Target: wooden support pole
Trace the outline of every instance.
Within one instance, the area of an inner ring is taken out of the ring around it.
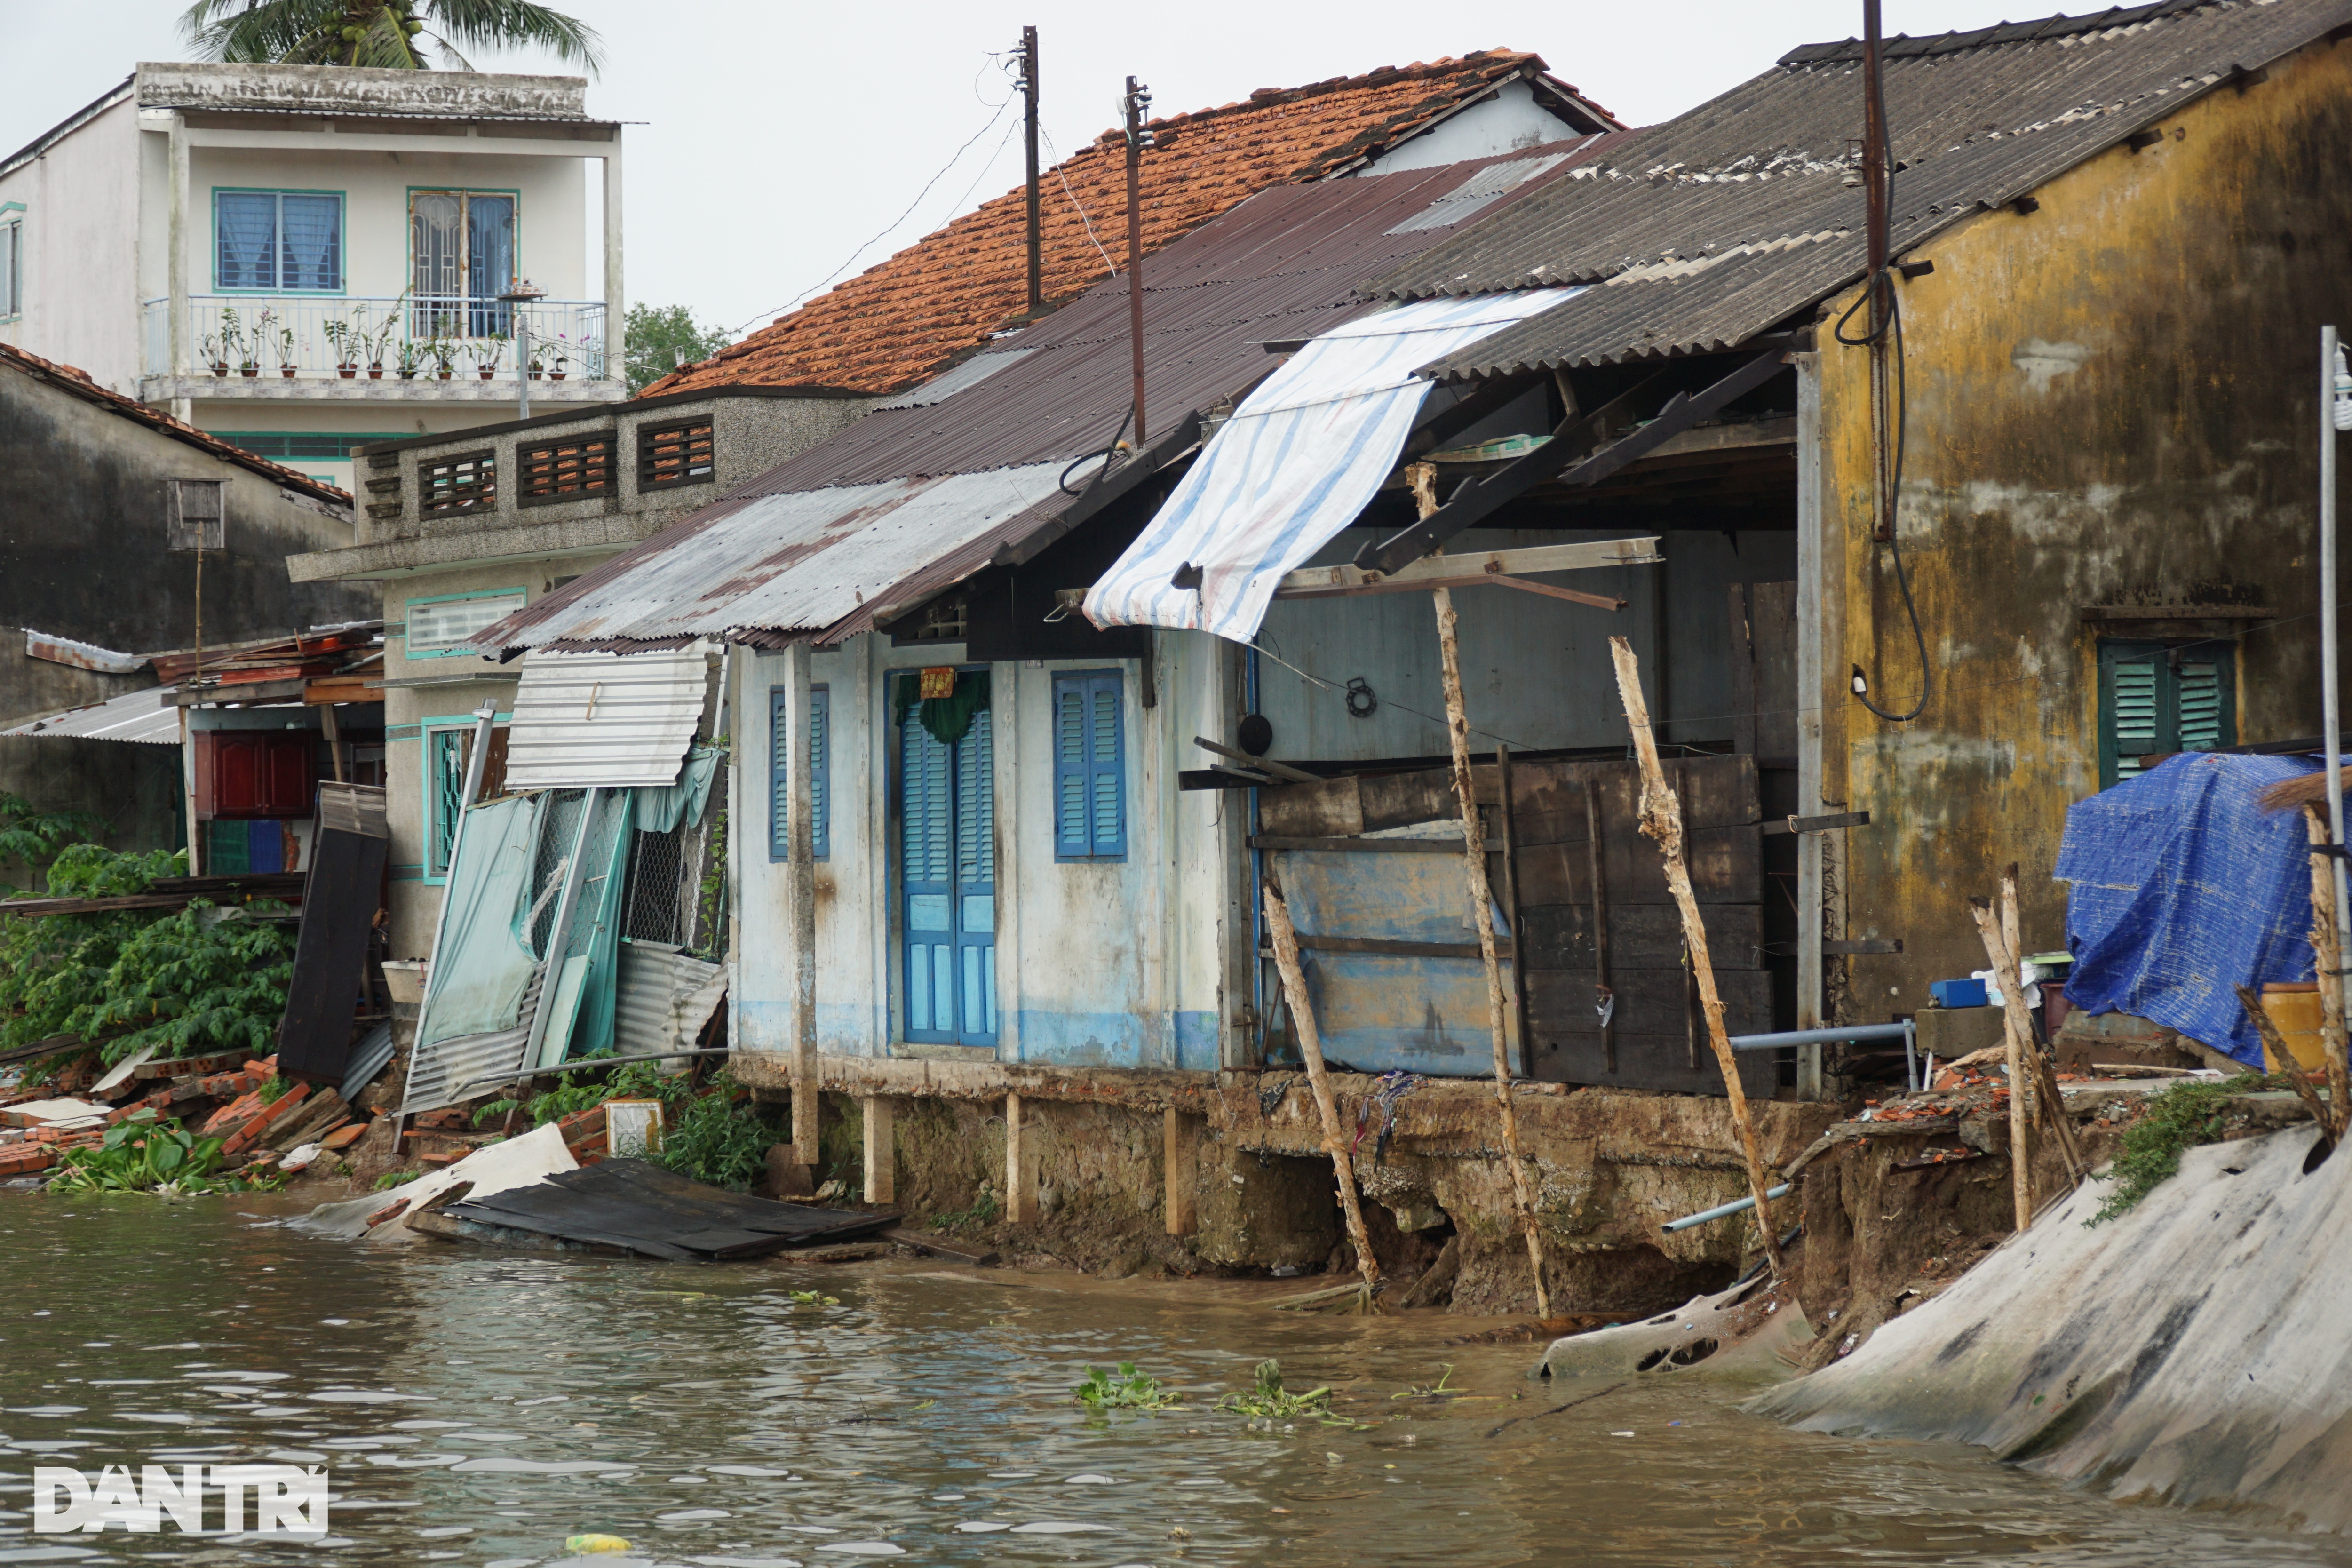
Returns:
[[[1615,673],[1643,778],[1639,826],[1660,846],[1668,889],[1678,909],[1711,1045],[1726,1082],[1730,1113],[1742,1143],[1762,1244],[1775,1276],[1787,1273],[1768,1198],[1769,1184],[1738,1068],[1724,1021],[1724,1007],[1716,984],[1706,936],[1688,872],[1679,801],[1666,784],[1640,681],[1638,661],[1627,639],[1612,636],[1611,643]]]
[[[1332,1162],[1343,1213],[1363,1284],[1365,1303],[1370,1306],[1381,1279],[1360,1210],[1350,1156],[1330,1088],[1301,964],[1296,932],[1278,887],[1270,876],[1265,883],[1265,900],[1269,932],[1322,1129],[1324,1148]]]
[[[2001,885],[2000,921],[2008,968],[2000,972],[2018,976],[2019,1008],[2025,1022],[2024,1042],[2036,1088],[2035,1125],[2048,1127],[2056,1142],[2073,1182],[2078,1184],[2088,1175],[2089,1168],[2066,1110],[2050,1057],[2033,1042],[2030,1010],[2022,1002],[2023,972],[2019,910],[2019,868],[2013,861],[2004,870]]]
[[[1182,1112],[1171,1105],[1163,1110],[1163,1178],[1166,1234],[1171,1237],[1186,1237],[1197,1232],[1197,1138]]]
[[[2026,1057],[2032,1049],[2016,966],[2004,961],[2005,943],[1998,917],[1986,900],[1972,900],[1969,906],[2003,997],[2006,1074],[2009,1082],[2013,1203],[2016,1231],[2029,1229],[2033,1211],[2029,1125],[2034,1089],[2026,1074]]]
[[[1036,1163],[1027,1149],[1024,1098],[1017,1092],[1006,1094],[1004,1117],[1006,1129],[1006,1215],[1013,1223],[1025,1226],[1038,1224],[1039,1216]]]
[[[860,1099],[863,1136],[864,1202],[885,1205],[895,1202],[895,1169],[894,1100],[885,1096],[867,1096]]]
[[[2318,1124],[2321,1143],[2332,1149],[2336,1142],[2332,1110],[2321,1100],[2316,1086],[2294,1056],[2277,1026],[2263,1006],[2260,997],[2249,987],[2240,983],[2233,987],[2248,1017],[2253,1023],[2271,1057],[2289,1079],[2291,1085]]]
[[[2311,937],[2323,1016],[2323,1039],[2330,1099],[2328,1129],[2333,1138],[2341,1139],[2352,1116],[2352,1068],[2347,1059],[2347,1037],[2343,1002],[2342,967],[2336,902],[2336,878],[2331,856],[2326,852],[2330,841],[2328,821],[2324,805],[2305,805],[2307,837],[2315,852],[2310,855],[2313,921]]]
[[[1433,590],[1454,780],[1463,824],[1467,894],[1486,980],[1493,1068],[1504,1148],[1512,1182],[1517,1216],[1529,1257],[1538,1318],[1550,1317],[1540,1237],[1535,1214],[1534,1190],[1522,1152],[1511,1089],[1508,1013],[1493,923],[1493,900],[1486,869],[1486,835],[1479,813],[1469,752],[1466,710],[1459,669],[1458,620],[1448,588]],[[1406,470],[1423,518],[1436,510],[1433,465],[1417,462]]]

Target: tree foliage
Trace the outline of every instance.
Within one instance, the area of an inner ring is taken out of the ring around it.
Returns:
[[[429,39],[450,69],[474,70],[461,48],[538,48],[592,73],[601,66],[601,40],[594,29],[578,18],[529,0],[195,0],[181,16],[182,34],[202,58],[229,62],[307,64],[408,69],[432,69],[423,46]]]
[[[625,344],[625,373],[629,393],[633,396],[683,364],[705,360],[733,341],[733,333],[723,326],[694,324],[689,309],[682,305],[657,307],[641,303],[631,306],[626,314]]]

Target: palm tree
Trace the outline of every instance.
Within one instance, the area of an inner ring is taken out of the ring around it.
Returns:
[[[528,0],[194,0],[181,19],[182,33],[203,58],[234,62],[269,62],[421,69],[431,68],[420,45],[429,37],[452,68],[474,69],[458,47],[541,47],[593,73],[602,62],[597,32],[580,19]]]

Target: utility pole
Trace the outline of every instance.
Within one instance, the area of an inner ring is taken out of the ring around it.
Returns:
[[[1873,538],[1883,542],[1892,539],[1897,499],[1892,492],[1892,385],[1888,355],[1893,285],[1887,275],[1890,247],[1888,133],[1884,99],[1881,0],[1864,0],[1864,116],[1863,165],[1866,205],[1874,475],[1875,496]]]
[[[1126,79],[1126,93],[1121,102],[1125,112],[1130,335],[1133,386],[1134,447],[1139,452],[1146,441],[1140,194],[1141,152],[1156,143],[1143,121],[1150,101],[1150,92],[1131,75]]]
[[[1034,26],[1024,26],[1019,52],[1022,64],[1020,89],[1024,98],[1026,170],[1027,308],[1033,317],[1043,306],[1039,150],[1040,135],[1038,32]]]

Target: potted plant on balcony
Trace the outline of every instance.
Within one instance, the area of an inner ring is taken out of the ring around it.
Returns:
[[[205,364],[213,377],[225,377],[228,372],[228,363],[218,337],[213,334],[205,334],[201,341],[201,352]]]
[[[426,343],[427,352],[436,363],[436,379],[445,381],[452,378],[457,348],[449,340],[436,333]]]
[[[552,363],[549,373],[549,380],[560,382],[567,378],[569,362],[568,355],[572,349],[567,334],[558,334],[555,344]]]
[[[530,380],[540,380],[546,374],[556,355],[556,345],[543,339],[533,339],[529,354],[528,374]]]
[[[479,379],[485,381],[492,379],[506,350],[508,340],[506,333],[494,332],[468,341],[467,352],[476,365]]]
[[[414,380],[425,356],[423,349],[414,338],[403,337],[395,350],[397,377],[403,381]]]
[[[362,327],[360,340],[365,346],[368,355],[369,380],[382,379],[385,351],[401,320],[402,301],[405,300],[407,291],[404,290],[388,310],[380,326],[371,331]],[[401,379],[413,379],[415,361],[404,342],[402,360],[404,372]]]
[[[224,308],[221,312],[221,353],[225,361],[232,357],[236,359],[239,374],[247,378],[257,376],[259,368],[254,342],[248,338],[244,329],[240,314],[235,308]]]
[[[360,330],[351,319],[331,318],[323,324],[322,332],[335,351],[336,369],[341,379],[354,379],[359,368],[358,355],[362,340]]]

